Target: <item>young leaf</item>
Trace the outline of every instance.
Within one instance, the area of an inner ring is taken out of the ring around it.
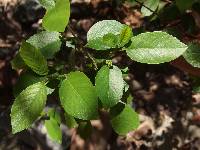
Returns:
[[[61,103],[65,111],[70,115],[74,117],[79,119],[86,120],[96,119],[98,115],[98,102],[94,87],[88,78],[84,73],[76,71],[77,72],[72,72],[68,74],[66,79],[62,81],[59,91],[59,95],[60,97]]]
[[[42,53],[45,58],[53,58],[54,54],[60,50],[61,42],[59,37],[60,35],[61,34],[57,32],[53,32],[43,31],[39,33],[34,35],[27,40],[26,42],[31,44],[32,45],[36,48],[40,50],[41,50]]]
[[[187,47],[184,43],[181,42],[176,38],[164,32],[158,31],[154,31],[156,32],[149,32],[143,33],[137,36],[133,37],[132,38],[131,40],[132,42],[130,46],[126,48],[124,48],[126,51],[128,56],[133,60],[141,63],[154,64],[158,64],[171,61],[177,58],[183,54],[186,51]]]
[[[127,104],[132,105],[132,102],[134,98],[133,97],[130,93],[126,101]]]
[[[128,43],[128,42],[132,36],[132,33],[131,28],[126,25],[124,25],[119,22],[115,20],[104,20],[98,22],[91,27],[87,34],[87,42],[88,40],[87,46],[94,49],[99,50],[107,50],[113,48],[121,47]]]
[[[17,53],[17,54],[11,62],[12,68],[12,69],[19,70],[17,69],[22,69],[26,68],[26,64],[25,63],[21,57],[19,53]]]
[[[118,103],[115,107],[111,108],[110,112],[111,116],[111,124],[116,133],[120,135],[125,135],[132,130],[136,129],[139,125],[139,117],[137,113],[130,107],[132,106],[127,105],[123,106],[125,105]]]
[[[75,49],[75,43],[72,42],[74,41],[66,41],[66,47],[70,48]]]
[[[110,70],[108,66],[104,66],[98,71],[95,82],[96,84],[96,88],[97,94],[101,101],[103,105],[103,107],[108,108],[109,108],[117,104],[120,100],[122,98],[124,86],[124,83],[121,70],[116,66],[113,66],[112,70],[111,68]]]
[[[12,104],[11,113],[11,117],[12,133],[16,133],[28,128],[29,127],[30,127],[35,120],[39,117],[45,105],[47,97],[46,88],[46,87],[43,82],[39,82],[37,83],[32,85],[28,87],[20,93],[20,94],[15,100],[13,106]]]
[[[56,90],[48,87],[47,87],[47,95],[50,95]]]
[[[128,26],[125,25],[119,36],[119,42],[118,46],[121,47],[122,47],[129,42],[132,36],[133,36],[132,29]]]
[[[55,119],[59,125],[61,123],[61,119],[60,114],[55,108],[51,108],[47,111],[49,112],[47,113],[49,117]]]
[[[70,4],[69,0],[56,0],[55,7],[51,8],[52,9],[47,9],[47,11],[43,19],[42,25],[47,31],[51,31],[64,32],[65,29],[68,23],[70,15]]]
[[[200,68],[200,45],[196,43],[191,44],[189,45],[187,50],[186,51],[183,55],[186,61],[194,67]]]
[[[144,16],[148,16],[152,15],[155,10],[156,12],[156,8],[157,9],[159,4],[159,0],[147,0],[142,4],[145,6],[142,6],[141,11]],[[153,11],[148,10],[151,9]],[[148,7],[149,9],[147,9]]]
[[[45,121],[45,126],[47,130],[48,135],[50,138],[51,139],[56,142],[61,143],[62,141],[62,133],[60,128],[61,118],[59,112],[54,108],[50,108],[48,111],[47,115],[51,118],[50,119]]]
[[[28,66],[36,73],[40,75],[47,75],[48,73],[48,68],[46,59],[44,57],[41,52],[30,44],[26,42],[23,42],[21,47],[19,51],[22,58],[26,64]]]
[[[50,117],[50,120],[46,120],[45,122],[45,126],[47,130],[48,135],[50,138],[52,140],[56,142],[61,143],[62,141],[62,133],[60,127],[60,126],[56,120],[52,117]]]
[[[40,82],[45,80],[48,78],[39,76],[38,75],[33,73],[34,72],[26,72],[22,74],[21,74],[15,86],[14,87],[13,92],[14,90],[14,95],[15,97],[19,95],[23,90],[29,86],[38,82]]]
[[[109,33],[103,36],[103,43],[109,47],[112,48],[116,47],[116,43],[118,42],[118,38],[113,34],[111,33]]]

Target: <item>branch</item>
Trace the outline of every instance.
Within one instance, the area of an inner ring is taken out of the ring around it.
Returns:
[[[172,65],[176,67],[177,68],[178,68],[183,71],[188,73],[189,74],[193,76],[200,77],[200,69],[198,68],[196,68],[192,66],[188,63],[186,61],[183,57],[180,57],[175,60],[169,63]]]
[[[98,70],[98,67],[96,62],[95,61],[94,57],[88,52],[86,52],[87,56],[91,59],[93,64],[95,68],[93,69]]]
[[[84,55],[85,54],[92,62],[95,70],[98,70],[97,63],[95,61],[94,57],[87,51],[85,50],[84,52],[85,46],[84,48],[83,42],[75,33],[70,25],[68,25],[68,28],[72,34],[76,39],[79,43],[81,47],[80,51],[81,49],[81,53],[82,51]]]
[[[73,30],[71,26],[72,25],[68,25],[68,28],[69,30],[72,34],[77,40],[78,42],[79,40],[79,43],[83,44],[83,42],[76,34]]]

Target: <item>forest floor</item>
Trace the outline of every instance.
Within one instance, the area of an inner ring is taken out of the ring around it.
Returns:
[[[134,98],[133,104],[135,109],[140,115],[141,124],[137,130],[129,133],[126,137],[117,136],[111,128],[106,114],[102,114],[102,122],[98,121],[93,121],[94,131],[90,137],[86,140],[81,139],[77,134],[75,130],[68,130],[63,125],[64,144],[60,145],[52,142],[48,139],[42,125],[39,122],[32,130],[28,130],[16,135],[11,135],[9,114],[10,108],[14,98],[12,92],[13,87],[18,79],[19,73],[12,69],[10,62],[15,55],[20,46],[22,40],[27,38],[36,33],[41,24],[41,19],[46,11],[33,0],[22,1],[18,0],[0,0],[0,150],[46,150],[55,149],[102,150],[106,149],[121,150],[133,149],[144,150],[170,150],[174,149],[187,150],[200,150],[200,94],[194,94],[192,91],[192,83],[189,74],[180,70],[173,65],[168,63],[157,65],[146,65],[130,61],[123,53],[117,54],[113,59],[113,63],[120,66],[128,65],[130,69],[128,81]],[[119,7],[114,5],[110,1],[96,0],[72,0],[71,11],[71,19],[70,23],[77,35],[85,41],[87,32],[92,25],[99,20],[108,19],[114,19],[131,26],[135,31],[142,26],[146,26],[147,30],[152,31],[161,29],[157,22],[153,23],[148,22],[141,14],[137,6],[133,8],[129,5],[124,4]],[[181,40],[187,43],[194,39],[200,42],[200,32],[193,36],[187,36],[184,32]],[[171,25],[173,22],[167,22],[167,25]],[[196,73],[200,75],[199,71],[193,71]]]

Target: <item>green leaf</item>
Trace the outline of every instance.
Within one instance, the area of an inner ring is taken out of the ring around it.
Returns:
[[[70,115],[66,113],[63,115],[65,115],[65,119],[67,127],[70,128],[74,128],[78,126],[77,122],[76,122],[75,118]]]
[[[47,9],[47,11],[43,19],[42,25],[47,31],[51,31],[64,32],[65,29],[68,23],[70,15],[70,4],[69,0],[56,0],[56,2],[55,7],[51,8],[52,9]]]
[[[98,72],[96,78],[96,88],[97,94],[101,101],[103,105],[103,107],[108,108],[109,108],[117,104],[121,99],[123,94],[124,84],[124,83],[121,70],[116,66],[113,66],[112,70],[111,68],[110,70],[108,66],[103,66]]]
[[[17,54],[11,62],[12,68],[13,69],[15,70],[22,69],[26,68],[26,64],[25,63],[21,57],[19,53],[17,53]]]
[[[109,50],[107,49],[122,47],[129,42],[129,41],[132,36],[132,32],[130,27],[119,22],[115,20],[104,20],[98,22],[91,27],[87,34],[87,46],[94,49],[99,50]]]
[[[194,67],[200,68],[200,45],[196,43],[193,43],[189,45],[187,50],[186,51],[183,55],[186,61]]]
[[[32,85],[28,87],[20,93],[20,94],[15,100],[13,106],[12,104],[11,113],[11,117],[12,133],[16,133],[21,131],[30,127],[35,120],[39,117],[45,105],[47,97],[46,88],[46,87],[43,82],[39,82],[37,83]]]
[[[60,127],[60,126],[56,120],[54,118],[50,117],[50,120],[46,120],[45,123],[45,127],[47,130],[48,135],[50,138],[52,140],[56,142],[61,143],[62,141],[62,133]]]
[[[38,82],[44,81],[48,78],[39,76],[38,75],[33,73],[34,72],[26,72],[22,74],[21,74],[16,84],[17,85],[15,85],[13,90],[14,94],[15,97],[19,95],[23,90],[29,86]]]
[[[30,44],[26,42],[23,42],[21,47],[19,51],[22,58],[26,64],[28,66],[36,73],[40,75],[47,75],[48,73],[48,68],[46,59],[44,57],[41,52]]]
[[[54,8],[55,6],[55,1],[53,0],[39,0],[40,4],[46,9],[48,10]]]
[[[159,5],[159,0],[146,0],[143,4],[144,6],[142,6],[141,11],[144,16],[149,16],[153,14],[153,11],[155,12]],[[152,11],[148,10],[151,9]],[[147,7],[144,7],[145,5]],[[148,7],[149,9],[147,9]]]
[[[187,47],[184,43],[181,42],[176,38],[170,35],[165,32],[157,31],[153,32],[148,32],[137,35],[139,36],[132,37],[131,41],[132,41],[131,45],[128,47],[123,49],[126,50],[128,56],[133,60],[141,63],[154,64],[158,64],[171,61],[177,58],[183,54],[186,51]]]
[[[98,102],[94,87],[87,76],[84,73],[76,71],[77,72],[72,72],[68,74],[66,79],[62,81],[59,91],[59,95],[60,97],[61,103],[65,111],[70,115],[74,117],[79,119],[86,120],[96,119],[98,115]]]
[[[123,104],[119,103],[119,104],[112,108],[111,108],[110,112],[111,118],[111,124],[116,133],[120,135],[125,135],[132,130],[137,129],[137,128],[139,125],[139,117],[137,113],[130,107],[132,106],[126,105],[124,106]]]
[[[55,53],[59,51],[61,46],[61,42],[59,37],[60,35],[61,34],[57,32],[53,32],[43,31],[39,33],[34,35],[27,40],[26,42],[30,43],[31,45],[40,50],[41,50],[42,53],[45,58],[54,58],[52,57],[56,54]]]
[[[47,113],[49,117],[55,119],[57,122],[58,123],[60,124],[61,123],[61,119],[60,114],[55,108],[51,108],[47,111],[49,112]]]
[[[127,84],[124,80],[124,92],[127,92],[129,89],[129,84]],[[123,75],[124,75],[124,74],[123,73]]]

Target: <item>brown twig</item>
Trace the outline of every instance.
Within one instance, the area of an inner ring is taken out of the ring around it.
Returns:
[[[72,34],[76,39],[79,43],[81,47],[80,51],[81,49],[81,53],[82,51],[84,55],[85,54],[92,62],[94,66],[94,69],[97,70],[98,70],[98,67],[93,56],[87,51],[85,49],[83,42],[75,33],[70,25],[68,25],[68,28]]]

